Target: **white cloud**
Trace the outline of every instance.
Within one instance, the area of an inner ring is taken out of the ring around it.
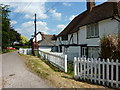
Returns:
[[[67,26],[62,24],[61,24],[56,26],[58,27],[56,28],[61,29],[63,29]]]
[[[56,10],[50,10],[50,12],[52,15],[54,17],[59,20],[61,19],[62,14],[57,12]]]
[[[51,31],[50,29],[51,33],[58,34],[67,26],[63,24],[60,24],[56,26],[58,28],[55,29],[51,29]]]
[[[34,27],[34,22],[32,21],[28,21],[30,22],[26,22],[21,25],[20,28],[16,29],[19,33],[28,37],[28,38],[32,37],[30,36],[33,35],[35,30]],[[47,26],[47,23],[46,22],[38,21],[37,22],[37,32],[41,32],[48,33],[49,29]]]
[[[13,25],[17,24],[17,21],[10,21],[11,25]]]
[[[70,16],[69,20],[71,21],[78,15],[73,15],[71,16]]]
[[[71,4],[66,2],[64,2],[63,5],[66,6],[71,6]]]
[[[10,8],[11,6],[14,10],[12,11],[15,13],[19,13],[20,15],[18,16],[25,15],[24,17],[30,19],[34,19],[34,14],[36,13],[37,14],[37,18],[41,19],[45,19],[48,18],[47,14],[45,14],[46,10],[45,6],[45,2],[8,2],[4,4],[10,5]],[[43,0],[45,1],[47,0]]]

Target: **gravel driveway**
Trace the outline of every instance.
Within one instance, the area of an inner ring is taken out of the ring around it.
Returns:
[[[17,52],[13,52],[11,53],[3,54],[2,57],[2,66],[3,82],[3,88],[51,88],[51,86],[46,82],[42,79],[32,73],[27,70],[24,64],[24,63],[18,55],[18,53]]]

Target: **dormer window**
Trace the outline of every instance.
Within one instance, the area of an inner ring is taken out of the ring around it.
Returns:
[[[62,35],[62,41],[64,41],[68,40],[68,35],[64,35],[63,37]]]
[[[93,24],[87,25],[87,38],[98,38],[99,36],[99,28],[98,23]]]

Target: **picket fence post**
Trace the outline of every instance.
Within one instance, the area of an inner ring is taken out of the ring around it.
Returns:
[[[118,88],[119,87],[118,82],[118,60],[116,60],[116,87]]]
[[[112,58],[111,65],[111,87],[113,87],[113,76],[114,72],[113,68],[114,64],[113,66],[113,60]]]
[[[65,72],[67,72],[67,55],[65,55]]]
[[[74,57],[74,78],[77,79],[77,59],[78,58]]]
[[[107,72],[107,87],[109,84],[109,59],[107,59],[107,70],[106,68]]]

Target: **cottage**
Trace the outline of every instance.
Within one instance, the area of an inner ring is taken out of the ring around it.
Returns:
[[[68,60],[73,60],[73,57],[77,56],[82,57],[97,58],[99,57],[100,45],[100,38],[101,38],[106,35],[113,34],[119,34],[120,32],[120,1],[118,2],[109,2],[109,0],[108,1],[101,4],[97,6],[95,6],[95,0],[87,0],[87,10],[82,13],[74,18],[62,32],[58,34],[56,43],[58,47],[58,51],[68,55]]]
[[[36,39],[37,37],[38,46],[39,50],[46,51],[54,51],[52,52],[56,51],[56,46],[55,42],[56,40],[56,36],[55,35],[51,35],[45,34],[41,32],[39,32],[38,34],[37,32]]]

